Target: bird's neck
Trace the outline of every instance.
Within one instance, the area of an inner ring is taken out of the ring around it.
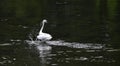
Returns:
[[[40,30],[39,34],[42,33],[44,27],[44,23],[43,21],[42,26]]]

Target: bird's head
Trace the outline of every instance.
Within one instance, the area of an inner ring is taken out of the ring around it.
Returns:
[[[41,22],[46,23],[47,23],[47,20],[45,19]]]

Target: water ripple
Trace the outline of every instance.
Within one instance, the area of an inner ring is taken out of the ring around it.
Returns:
[[[100,44],[86,43],[82,43],[70,42],[72,43],[68,42],[65,42],[61,40],[56,41],[58,40],[54,41],[49,41],[45,42],[49,45],[58,46],[66,46],[72,48],[76,48],[83,49],[81,48],[88,49],[102,49],[106,46],[104,44]],[[40,45],[42,43],[39,41],[32,41],[26,40],[27,43],[31,45],[31,44]]]

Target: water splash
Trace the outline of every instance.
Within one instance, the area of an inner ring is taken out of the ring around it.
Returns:
[[[76,48],[80,49],[84,48],[82,49],[102,49],[106,46],[104,44],[100,44],[86,43],[81,43],[71,42],[67,42],[60,40],[55,40],[53,41],[46,41],[47,45],[50,46],[48,45],[53,46],[64,46],[72,48]],[[39,41],[32,41],[34,40],[31,41],[27,40],[25,41],[29,44],[33,44],[38,45],[42,43]]]
[[[26,40],[26,42],[30,45],[36,45],[39,50],[50,50],[53,48],[50,46],[56,46],[61,47],[59,46],[64,47],[65,47],[77,49],[84,49],[85,52],[96,52],[105,51],[109,52],[120,51],[120,49],[115,49],[111,47],[108,46],[110,45],[106,46],[106,44],[99,44],[95,43],[97,44],[93,43],[82,43],[70,42],[66,42],[62,40],[46,41],[46,44],[42,44],[41,41],[35,41],[33,40],[29,41],[31,40]],[[78,51],[76,52],[80,52],[82,51]]]

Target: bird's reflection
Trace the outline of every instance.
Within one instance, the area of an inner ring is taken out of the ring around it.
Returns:
[[[46,50],[42,50],[42,52],[41,50],[39,54],[41,55],[39,55],[40,61],[40,65],[43,66],[47,66],[48,62],[49,64],[50,62],[51,61],[47,60],[48,56],[50,53],[50,51]]]
[[[36,47],[39,53],[40,65],[42,66],[46,66],[50,61],[47,60],[48,57],[51,52],[52,47],[46,44],[47,43],[43,43],[37,46]]]

